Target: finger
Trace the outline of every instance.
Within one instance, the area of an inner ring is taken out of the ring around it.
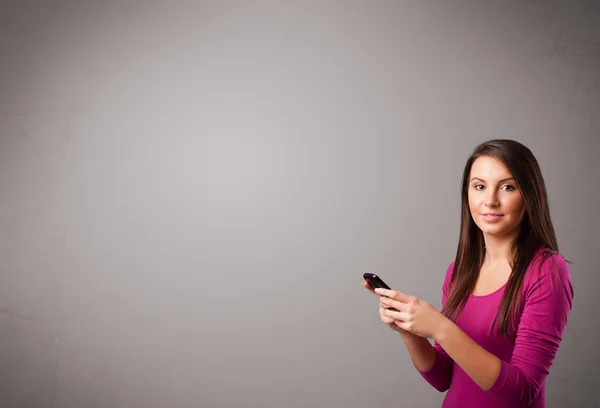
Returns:
[[[385,314],[385,310],[380,308],[379,311],[380,316],[382,321],[386,324],[390,324],[394,323],[394,319],[386,316]]]
[[[410,315],[407,313],[388,309],[384,309],[384,316],[387,317],[391,318],[396,321],[406,322],[410,320]]]
[[[376,295],[377,295],[377,294],[369,284],[367,281],[363,281],[363,286],[367,289],[372,293]]]
[[[377,288],[373,291],[378,294],[383,296],[397,300],[405,303],[409,300],[410,296],[398,291],[385,289],[381,288]]]
[[[380,308],[388,310],[397,311],[398,311],[397,309],[391,306],[387,305],[384,304],[380,302],[379,305]]]
[[[401,329],[407,332],[411,332],[412,333],[410,324],[406,322],[396,320],[395,322],[393,323]]]
[[[382,296],[381,298],[380,296],[380,303],[384,305],[388,309],[393,308],[399,311],[401,311],[406,312],[407,310],[408,305],[399,301],[386,297]]]

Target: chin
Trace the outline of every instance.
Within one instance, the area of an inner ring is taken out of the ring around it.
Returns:
[[[510,229],[505,226],[495,225],[497,226],[484,225],[483,226],[479,226],[480,229],[484,235],[495,237],[501,237],[509,234],[510,233]]]
[[[497,238],[501,238],[510,236],[514,233],[515,229],[507,226],[484,226],[484,228],[480,228],[483,234],[487,236]]]
[[[487,229],[488,230],[485,229],[481,232],[485,235],[492,237],[498,238],[507,235],[507,232],[503,230]]]

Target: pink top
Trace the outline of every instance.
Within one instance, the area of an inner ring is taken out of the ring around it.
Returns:
[[[460,408],[481,407],[492,408],[509,407],[516,408],[525,407],[538,408],[545,407],[545,389],[546,379],[559,347],[572,305],[573,291],[568,265],[562,256],[555,254],[550,256],[540,266],[540,262],[532,262],[525,276],[522,289],[523,299],[520,312],[517,335],[512,338],[506,338],[493,332],[488,335],[488,329],[500,305],[506,284],[496,291],[488,295],[480,296],[470,295],[465,307],[456,323],[470,338],[502,361],[501,371],[498,378],[490,390],[484,391],[448,356],[440,345],[435,342],[436,358],[433,368],[426,372],[419,372],[431,385],[441,392],[448,390],[441,408]],[[446,300],[454,263],[448,267],[443,286],[442,305]]]

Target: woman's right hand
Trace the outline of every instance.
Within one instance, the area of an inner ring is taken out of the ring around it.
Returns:
[[[394,323],[395,321],[394,319],[384,315],[384,310],[390,308],[390,306],[383,304],[380,300],[379,305],[379,314],[381,319],[383,323],[391,329],[402,334],[410,334]],[[375,292],[370,286],[367,281],[363,281],[363,286],[367,289],[372,293],[379,297],[381,296]]]

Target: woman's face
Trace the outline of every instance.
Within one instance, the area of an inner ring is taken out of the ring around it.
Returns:
[[[477,226],[481,229],[484,235],[500,238],[511,236],[517,231],[525,212],[525,206],[523,198],[512,176],[500,161],[488,156],[483,156],[476,159],[472,166],[469,179],[468,198],[469,206],[472,217]]]

